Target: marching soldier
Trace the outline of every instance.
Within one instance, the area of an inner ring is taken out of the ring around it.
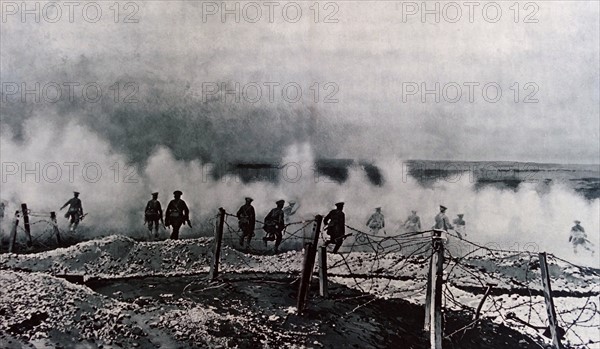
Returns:
[[[448,209],[444,206],[440,204],[440,213],[438,213],[435,217],[435,224],[433,228],[435,230],[442,230],[445,234],[449,230],[453,230],[454,228],[450,223],[448,218],[444,212]],[[447,240],[447,233],[442,236]]]
[[[285,223],[288,224],[291,222],[291,218],[297,211],[299,207],[299,205],[295,202],[297,201],[290,200],[285,208],[283,208],[284,216]]]
[[[403,224],[408,233],[415,232],[420,232],[422,228],[421,227],[421,222],[416,210],[412,210],[410,215]]]
[[[152,193],[152,198],[147,204],[145,210],[145,223],[147,223],[149,232],[151,238],[152,231],[154,227],[155,232],[154,234],[155,238],[158,238],[159,220],[164,226],[163,215],[163,211],[160,203],[158,200],[158,192]]]
[[[183,192],[177,190],[173,193],[174,199],[170,201],[166,210],[166,217],[165,226],[167,227],[172,226],[173,230],[170,237],[172,239],[179,239],[179,228],[187,222],[191,229],[191,223],[189,219],[189,210],[185,202],[181,198]]]
[[[464,219],[463,218],[464,214],[458,214],[456,219],[453,220],[453,224],[455,224],[455,230],[460,239],[463,239],[463,236],[466,236],[466,223]]]
[[[327,225],[327,234],[330,235],[330,239],[325,244],[336,243],[332,252],[336,254],[343,242],[345,235],[345,215],[343,211],[344,204],[343,202],[339,202],[334,205],[336,205],[336,209],[330,211],[324,219],[324,224]]]
[[[263,228],[267,234],[263,239],[266,248],[267,246],[267,241],[275,241],[274,249],[276,254],[278,253],[278,249],[280,244],[282,240],[282,233],[285,227],[283,208],[285,201],[283,200],[278,200],[276,203],[277,207],[272,209],[265,218]]]
[[[580,224],[582,223],[578,220],[574,220],[575,226],[572,227],[570,233],[569,240],[572,244],[574,249],[574,253],[577,254],[577,246],[580,245],[585,249],[591,252],[594,257],[594,251],[588,247],[589,240],[587,239],[587,235],[584,228]]]
[[[74,192],[74,197],[67,201],[60,209],[61,210],[68,206],[69,207],[67,211],[64,216],[64,217],[69,219],[70,225],[69,223],[69,228],[71,232],[75,231],[80,221],[84,216],[82,207],[82,203],[79,197],[80,192]]]
[[[247,240],[246,248],[250,247],[250,243],[251,239],[254,235],[255,223],[255,212],[254,208],[250,203],[254,200],[249,197],[245,197],[245,204],[240,207],[236,215],[238,219],[239,228],[240,228],[242,232],[242,236],[240,238],[240,245],[244,248],[244,240]]]
[[[375,212],[370,216],[366,223],[366,226],[370,228],[371,233],[375,235],[378,234],[379,230],[383,229],[385,227],[385,223],[384,216],[381,212],[381,207],[377,207]]]

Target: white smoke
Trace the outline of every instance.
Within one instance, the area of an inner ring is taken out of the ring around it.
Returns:
[[[580,219],[596,249],[600,244],[600,199],[587,200],[564,185],[558,184],[541,193],[534,184],[523,183],[516,191],[487,187],[476,190],[472,175],[466,173],[447,181],[441,180],[426,188],[408,174],[406,165],[399,159],[379,159],[376,163],[386,181],[380,186],[372,185],[359,165],[350,168],[348,180],[342,184],[316,173],[314,157],[309,144],[295,144],[287,149],[279,170],[280,181],[243,183],[235,173],[216,180],[211,177],[211,165],[195,161],[187,162],[179,161],[165,148],[159,148],[152,153],[144,169],[127,168],[127,158],[113,151],[108,143],[85,127],[72,122],[65,128],[51,125],[52,115],[45,118],[32,118],[26,122],[26,137],[22,144],[15,143],[5,129],[0,140],[2,163],[1,199],[10,201],[6,214],[7,218],[25,201],[33,212],[58,211],[59,207],[72,196],[73,189],[81,192],[84,210],[90,214],[81,225],[92,235],[105,235],[117,232],[137,236],[143,231],[143,209],[152,191],[160,191],[159,198],[165,207],[174,190],[183,190],[196,230],[183,230],[183,237],[213,233],[200,223],[216,215],[219,206],[234,214],[246,195],[253,197],[258,219],[262,220],[277,199],[295,200],[300,204],[297,219],[311,219],[317,214],[325,215],[337,201],[344,201],[348,225],[366,231],[366,217],[380,205],[386,218],[387,235],[396,234],[399,226],[413,209],[418,211],[425,229],[429,229],[441,203],[449,208],[447,213],[451,220],[459,213],[464,213],[467,224],[467,239],[496,248],[546,251],[582,264],[598,266],[598,260],[584,250],[575,256],[567,239],[573,219]],[[65,163],[77,163],[71,175]],[[66,227],[66,220],[60,218],[61,229]],[[63,171],[60,177],[55,174],[58,167]],[[34,225],[33,235],[41,234]],[[96,168],[101,168],[101,176],[97,175]],[[15,165],[19,171],[13,175]]]

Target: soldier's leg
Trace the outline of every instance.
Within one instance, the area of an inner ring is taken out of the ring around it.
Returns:
[[[275,253],[277,253],[282,240],[282,233],[281,231],[277,231],[275,234]]]
[[[341,237],[335,239],[335,245],[333,250],[332,251],[333,253],[337,253],[342,244],[343,240]]]
[[[78,221],[76,214],[70,214],[70,220],[69,228],[72,233],[75,229],[76,229]]]
[[[254,234],[252,229],[250,227],[247,232],[246,239],[247,243],[247,247],[249,247],[251,242],[251,239],[253,235]]]
[[[240,236],[239,241],[240,246],[242,246],[243,248],[244,243],[244,239],[246,235],[246,229],[243,227],[241,227],[241,231],[242,235]]]
[[[178,221],[176,221],[172,223],[173,230],[170,237],[172,239],[178,239],[179,235],[179,230],[182,224],[182,222]]]
[[[159,237],[159,220],[155,220],[154,223],[154,237],[157,238]]]

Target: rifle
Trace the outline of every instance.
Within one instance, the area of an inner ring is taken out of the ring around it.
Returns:
[[[188,227],[193,228],[190,220],[189,219],[188,217],[186,220],[186,223],[190,226]]]

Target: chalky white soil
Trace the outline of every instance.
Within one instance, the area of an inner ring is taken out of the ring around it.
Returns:
[[[38,347],[97,348],[164,347],[281,348],[334,347],[340,343],[358,347],[396,347],[402,343],[408,348],[422,348],[427,346],[426,336],[410,329],[416,325],[402,315],[381,313],[388,301],[402,311],[421,312],[417,306],[424,304],[428,259],[418,256],[407,258],[398,253],[378,254],[358,252],[340,255],[328,254],[332,299],[325,301],[316,297],[308,300],[310,312],[307,318],[295,315],[295,277],[299,275],[303,259],[303,251],[290,251],[275,255],[250,255],[224,246],[221,254],[220,277],[223,282],[211,283],[205,281],[212,256],[212,239],[206,238],[173,241],[137,242],[125,236],[112,236],[50,251],[26,255],[0,254],[0,348]],[[487,283],[493,283],[495,291],[483,305],[481,316],[490,326],[477,324],[469,331],[473,338],[469,343],[459,343],[456,348],[534,348],[549,342],[541,333],[508,319],[510,312],[536,326],[547,326],[537,257],[499,255],[494,257],[480,256],[448,263],[445,272],[445,308],[463,311],[467,321],[480,301]],[[560,325],[567,329],[565,344],[579,348],[599,348],[600,316],[599,310],[600,278],[597,270],[577,267],[552,259],[550,265],[553,287],[559,294],[555,300]],[[399,325],[406,333],[403,340],[383,331]],[[64,280],[66,276],[88,282],[88,287]]]

